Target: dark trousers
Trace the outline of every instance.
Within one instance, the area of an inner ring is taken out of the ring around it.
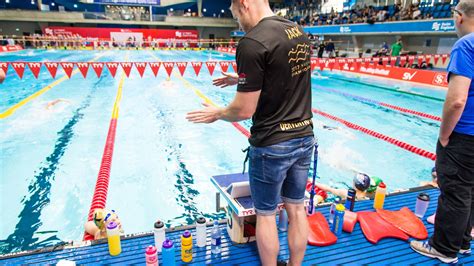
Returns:
[[[438,140],[436,151],[437,156],[436,165],[436,169],[438,177],[438,183],[440,190],[440,195],[438,199],[438,207],[436,213],[434,233],[430,240],[430,245],[443,254],[450,257],[456,257],[459,249],[470,249],[472,222],[474,214],[474,136],[456,133],[454,131],[446,147],[442,147]]]

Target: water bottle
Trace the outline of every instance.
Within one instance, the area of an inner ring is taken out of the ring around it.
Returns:
[[[109,254],[112,256],[116,256],[120,254],[121,253],[121,249],[120,232],[118,225],[116,222],[113,221],[108,224],[106,228],[108,243],[109,250]]]
[[[181,258],[183,262],[190,262],[192,261],[193,253],[193,242],[191,233],[187,230],[185,230],[185,231],[181,237]]]
[[[355,189],[352,188],[348,190],[347,198],[345,204],[345,209],[348,210],[353,211],[355,202],[356,194],[356,193]]]
[[[383,209],[384,202],[386,193],[386,186],[382,181],[377,188],[376,191],[374,203],[374,209]]]
[[[338,236],[342,233],[343,223],[344,218],[345,208],[342,204],[338,204],[336,207],[334,218],[334,221],[332,225],[331,231],[337,236]]]
[[[205,247],[206,245],[206,240],[207,236],[206,229],[206,220],[205,218],[201,216],[202,217],[198,217],[196,221],[196,243],[197,247]]]
[[[157,249],[155,246],[151,246],[151,245],[146,248],[145,253],[146,262],[146,266],[158,266],[158,260]]]
[[[335,201],[331,204],[329,215],[329,223],[332,224],[334,220],[335,210],[336,212],[336,207],[339,203],[340,205],[341,198],[337,197],[336,197]]]
[[[167,238],[163,243],[162,246],[162,260],[163,260],[162,264],[166,266],[175,266],[176,262],[175,261],[175,249],[173,241]]]
[[[280,210],[279,217],[278,229],[283,232],[287,231],[288,227],[288,218],[287,213],[285,209],[281,209],[283,210]]]
[[[158,252],[162,252],[161,251],[162,244],[165,239],[165,227],[163,222],[159,220],[154,224],[154,233],[155,247],[156,247]]]
[[[420,193],[417,197],[415,208],[415,215],[420,218],[424,218],[423,217],[425,214],[429,205],[430,198],[429,195],[428,195],[424,193]]]
[[[215,222],[214,220],[214,225],[211,234],[211,250],[212,254],[219,254],[221,251],[221,233],[217,219]]]

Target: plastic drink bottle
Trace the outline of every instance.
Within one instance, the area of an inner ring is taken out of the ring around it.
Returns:
[[[155,247],[156,247],[158,252],[161,252],[162,244],[165,239],[165,235],[166,235],[165,231],[165,227],[163,222],[159,220],[154,224],[154,233]]]
[[[417,197],[415,208],[415,215],[420,218],[422,218],[425,214],[429,205],[430,198],[429,195],[428,195],[424,193],[420,193]]]
[[[169,240],[171,239],[167,239],[163,242],[162,247],[162,260],[163,260],[162,264],[168,266],[173,266],[176,264],[175,259],[175,249],[173,241]]]
[[[340,204],[341,199],[338,196],[332,204],[331,204],[329,216],[329,223],[331,223],[332,224],[334,220],[334,217],[336,209],[337,204]]]
[[[278,229],[281,231],[287,231],[288,225],[288,218],[287,213],[285,209],[281,209],[279,215],[279,220]]]
[[[193,250],[192,251],[193,242],[191,233],[187,230],[186,230],[181,237],[181,258],[183,262],[192,262]]]
[[[151,245],[146,248],[145,253],[146,262],[146,266],[158,266],[158,256],[156,247]]]
[[[343,223],[344,218],[345,208],[342,204],[337,204],[336,207],[334,218],[334,221],[332,225],[332,229],[331,231],[337,236],[338,236],[342,233]]]
[[[374,209],[383,209],[384,202],[386,193],[386,186],[382,181],[377,188],[375,196],[374,205],[373,204]]]
[[[206,229],[206,220],[205,218],[201,216],[202,217],[198,217],[196,221],[196,243],[197,247],[205,247],[206,245],[206,240],[207,236]]]
[[[211,252],[214,254],[219,254],[221,251],[221,231],[219,227],[218,220],[214,221],[214,225],[211,234]]]
[[[355,202],[356,194],[356,193],[355,189],[352,188],[348,190],[347,198],[345,204],[345,209],[348,210],[353,211]]]
[[[120,233],[118,225],[114,222],[113,221],[108,224],[106,229],[108,242],[109,252],[110,256],[116,256],[120,254],[121,252],[121,248]]]

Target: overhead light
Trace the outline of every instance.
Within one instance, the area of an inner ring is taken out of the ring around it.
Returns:
[[[188,12],[191,12],[191,9],[188,9]]]
[[[223,8],[221,11],[221,13],[224,13],[225,12]]]
[[[175,10],[172,8],[170,8],[170,11],[173,12]]]
[[[55,6],[55,3],[53,2],[52,1],[51,6]]]
[[[78,7],[77,4],[74,4],[74,8],[77,8]]]
[[[16,31],[20,31],[20,29],[18,28],[16,28]]]
[[[10,0],[7,0],[4,2],[9,3],[10,3]]]
[[[31,4],[34,5],[35,3],[35,1],[31,1]]]
[[[204,7],[203,12],[207,12],[207,9],[205,8]]]

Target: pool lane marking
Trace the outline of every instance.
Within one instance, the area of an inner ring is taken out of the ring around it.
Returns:
[[[40,90],[27,97],[11,107],[4,112],[0,114],[0,119],[4,119],[10,116],[15,113],[17,109],[18,109],[27,103],[43,94],[64,81],[68,79],[69,79],[66,74],[64,76],[56,80],[48,85],[44,87]],[[97,61],[99,58],[103,56],[103,54],[100,54],[100,55],[96,57],[89,62],[92,62]],[[79,72],[78,68],[72,72],[71,77],[78,73],[80,73]]]
[[[410,114],[425,118],[431,119],[437,121],[441,121],[441,117],[413,110],[410,109],[397,106],[382,102],[377,101],[359,96],[344,92],[337,90],[321,87],[323,86],[316,86],[316,88],[324,91],[333,93],[364,102],[369,103],[375,104],[381,106],[401,112]]]
[[[120,105],[122,97],[123,86],[125,80],[126,74],[123,72],[120,80],[110,122],[107,136],[100,167],[91,203],[91,206],[88,215],[88,221],[92,221],[93,217],[94,210],[98,208],[105,209],[106,205],[112,162],[114,147],[117,123],[118,121]],[[93,240],[93,236],[92,236],[84,232],[83,240]],[[124,60],[127,61],[128,59],[128,54]]]
[[[346,79],[337,77],[328,76],[329,78],[346,82],[355,83],[363,85],[380,89],[393,92],[419,97],[428,99],[441,102],[444,102],[444,99],[442,99],[435,97],[405,91],[398,90],[391,88],[379,85],[372,84],[361,82],[362,81],[350,80]]]
[[[179,78],[187,88],[191,90],[200,98],[205,102],[215,107],[220,107],[216,104],[198,89],[193,85],[186,79],[175,72],[173,71],[174,76]],[[238,123],[236,122],[231,122],[232,125],[240,132],[248,138],[249,138],[251,134],[250,133],[247,129]],[[147,52],[153,56],[156,60],[161,61],[160,58],[159,58],[149,51]]]
[[[433,153],[404,142],[369,129],[363,127],[350,122],[343,119],[330,114],[326,113],[315,108],[312,108],[313,113],[317,114],[335,121],[339,122],[352,129],[360,131],[364,133],[382,140],[392,144],[406,150],[416,154],[434,161],[436,160],[436,155]]]

